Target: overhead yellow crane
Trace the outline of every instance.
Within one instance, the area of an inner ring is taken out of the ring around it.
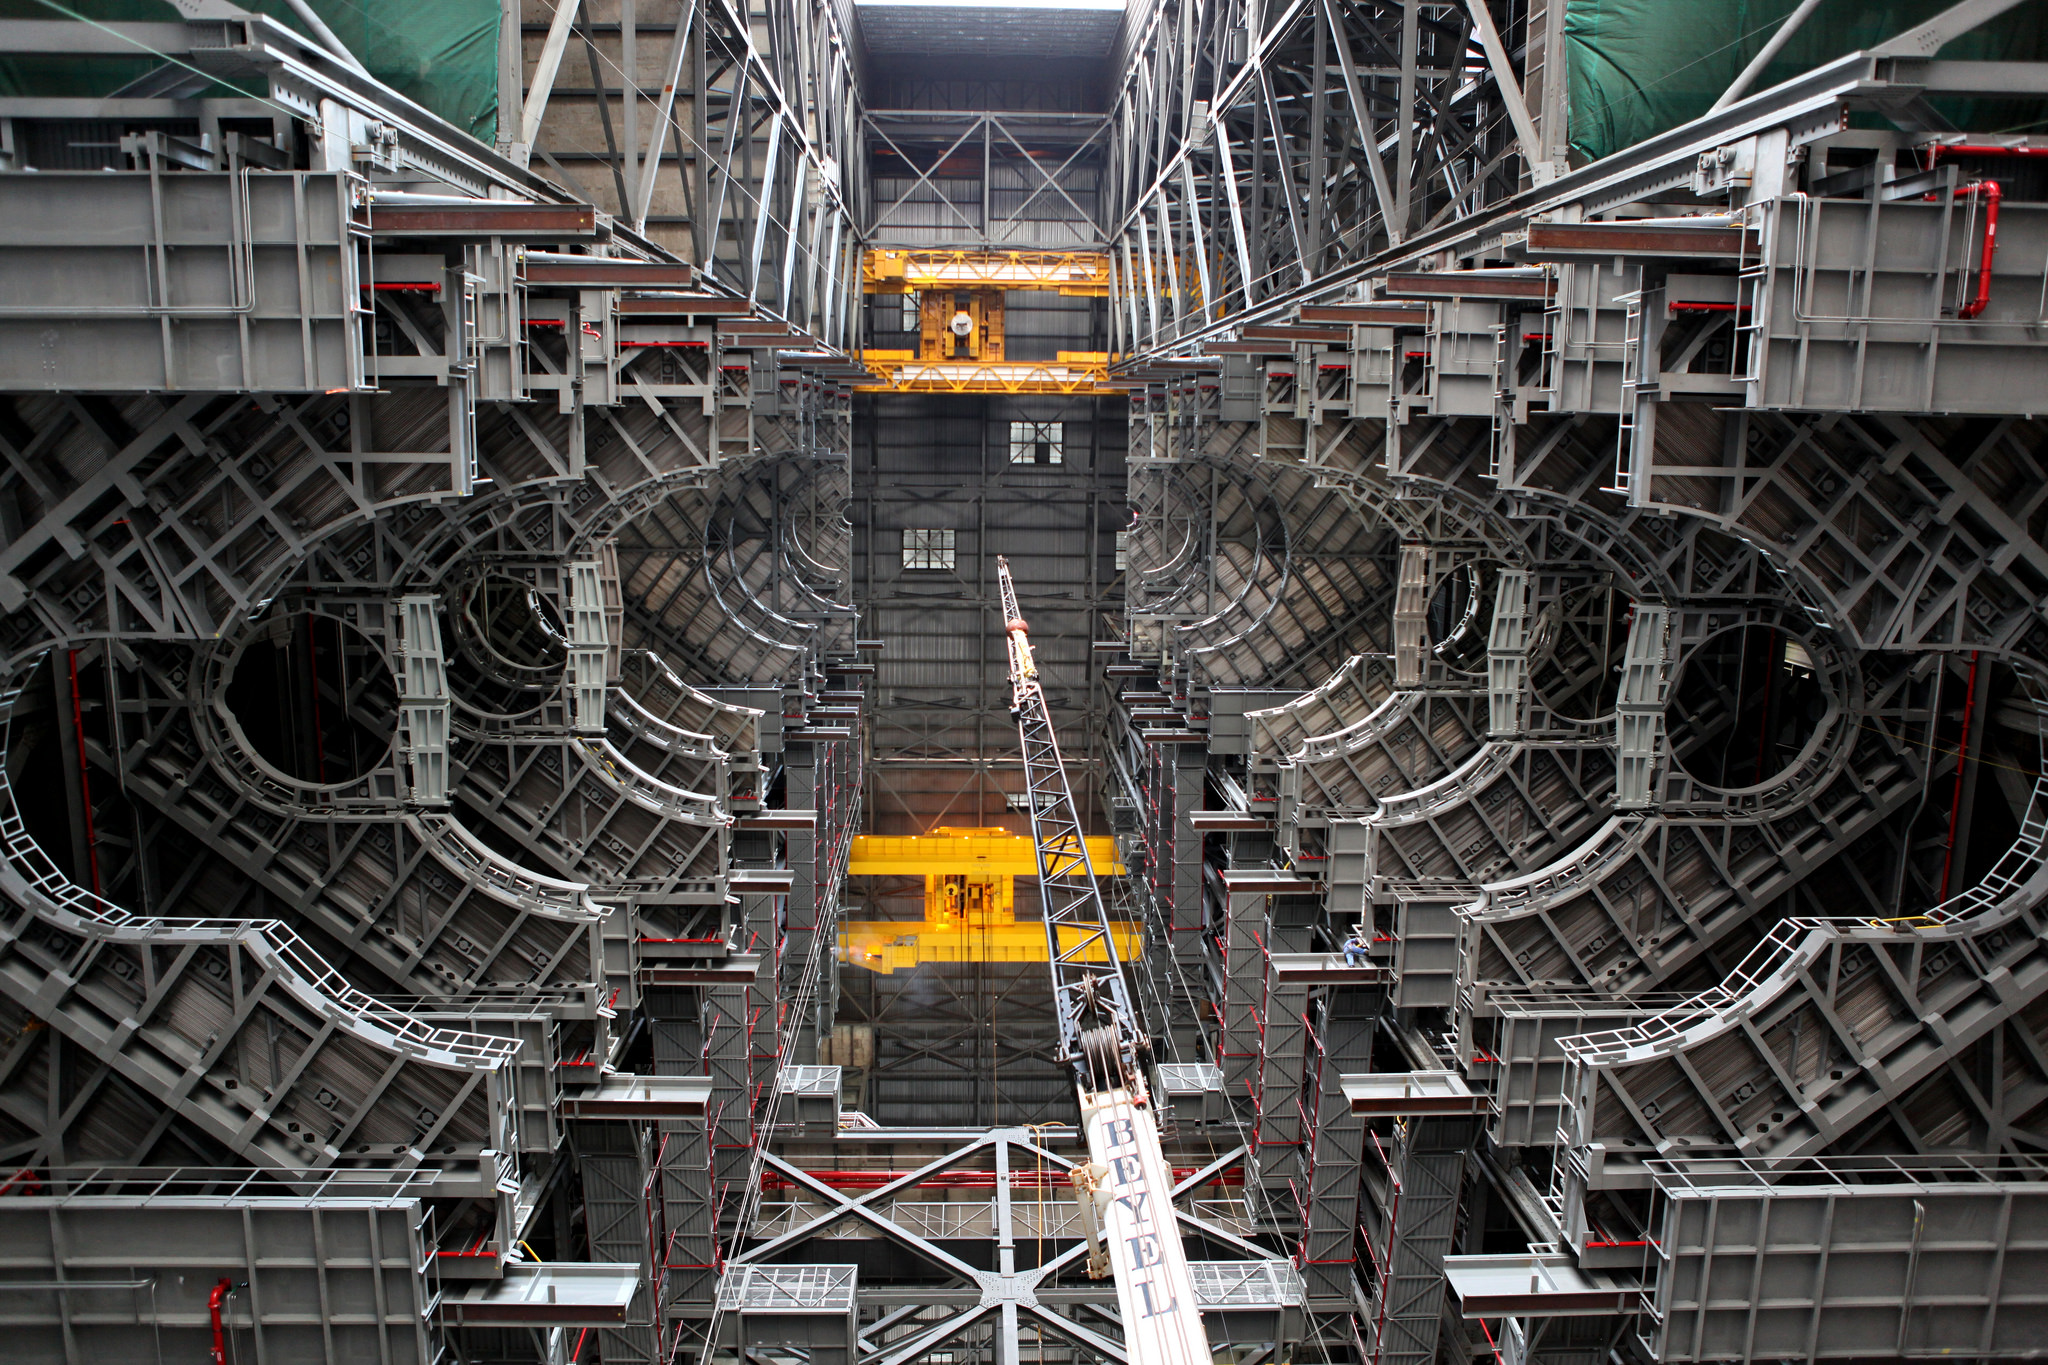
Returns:
[[[974,393],[1062,393],[1125,392],[1126,386],[1109,382],[1107,353],[1059,352],[1055,363],[968,360],[933,363],[921,362],[915,352],[871,349],[862,352],[862,360],[877,377],[877,382],[853,384],[855,392]]]
[[[1039,873],[1034,841],[1000,828],[941,827],[923,836],[856,836],[847,875],[923,876],[925,884],[925,918],[921,921],[841,921],[839,937],[840,961],[884,974],[911,969],[923,962],[1043,963],[1049,959],[1044,926],[1036,920],[1018,922],[1015,913],[1014,877]],[[1121,921],[1114,925],[1115,949],[1120,959],[1137,960],[1142,953],[1142,925]],[[1105,875],[1123,874],[1113,838],[1089,838],[1090,856]]]
[[[1066,252],[936,250],[874,250],[863,255],[863,289],[867,294],[902,294],[944,289],[1050,291],[1070,296],[1108,297],[1110,289],[1110,257],[1104,253]]]
[[[918,297],[919,344],[917,349],[868,349],[861,355],[875,382],[855,385],[856,391],[950,393],[1070,393],[1121,390],[1109,382],[1107,352],[1059,352],[1055,361],[1011,361],[1005,357],[1004,320],[1006,294],[1015,291],[1055,292],[1066,295],[1107,296],[1110,258],[1099,253],[994,251],[871,251],[863,255],[863,288],[868,295]]]

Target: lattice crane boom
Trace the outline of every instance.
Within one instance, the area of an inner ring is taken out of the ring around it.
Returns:
[[[1146,1074],[1149,1049],[1118,960],[1109,915],[1097,883],[1007,561],[998,556],[997,563],[1015,718],[1024,760],[1031,827],[1036,850],[1062,1058],[1074,1065],[1083,1125],[1092,1160],[1074,1173],[1091,1248],[1090,1274],[1115,1276],[1128,1357],[1136,1365],[1208,1365],[1211,1357],[1172,1203],[1172,1179],[1163,1156]]]
[[[1123,1081],[1142,1087],[1144,1041],[1116,952],[1109,915],[1096,880],[1079,814],[1057,745],[1054,728],[1006,559],[997,559],[1012,689],[1011,712],[1017,723],[1025,769],[1031,832],[1036,846],[1062,1058],[1074,1064],[1082,1090],[1101,1090]]]

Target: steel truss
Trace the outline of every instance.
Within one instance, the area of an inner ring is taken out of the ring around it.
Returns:
[[[1923,98],[1956,89],[2035,89],[2039,72],[1925,59],[2003,6],[1966,7],[1589,166],[1566,168],[1544,13],[1530,14],[1497,64],[1475,22],[1462,87],[1483,103],[1515,80],[1528,95],[1479,165],[1430,165],[1424,188],[1315,128],[1375,92],[1357,44],[1382,42],[1406,148],[1368,119],[1404,173],[1455,139],[1427,99],[1431,43],[1412,16],[1399,40],[1369,33],[1353,9],[1305,4],[1232,32],[1231,16],[1161,5],[1136,33],[1120,153],[1117,312],[1133,382],[1132,597],[1117,674],[1143,851],[1160,917],[1204,940],[1214,1014],[1206,1039],[1257,1132],[1259,1176],[1284,1182],[1297,1159],[1290,1095],[1264,1072],[1294,1056],[1292,992],[1258,962],[1291,934],[1327,951],[1355,929],[1389,988],[1379,1050],[1423,1071],[1450,1066],[1495,1097],[1475,1167],[1458,1139],[1444,1177],[1415,1181],[1416,1119],[1384,1142],[1387,1177],[1366,1180],[1358,1352],[1426,1359],[1464,1345],[1438,1328],[1441,1286],[1517,1360],[1762,1358],[1771,1285],[1723,1281],[1746,1326],[1713,1318],[1697,1258],[1735,1250],[1696,1221],[1679,1233],[1666,1192],[1743,1181],[1758,1247],[1795,1213],[1796,1161],[1868,1152],[2024,1154],[2040,1141],[2035,844],[2036,502],[2046,468],[2028,402],[1970,386],[2040,359],[2011,329],[2033,304],[1982,252],[1983,202],[2032,147],[1929,130]],[[1242,627],[1319,570],[1306,544],[1230,528],[1232,507],[1185,485],[1201,461],[1308,473],[1402,546],[1371,620],[1388,634],[1238,703],[1206,681],[1270,669]],[[1749,633],[1788,650],[1819,699],[1773,775],[1727,790],[1699,780],[1696,759],[1739,734],[1736,696],[1680,687],[1722,641]],[[1985,1349],[1997,1283],[1947,1330],[1910,1306],[1885,1320],[1882,1352]],[[1821,304],[1849,278],[1877,287],[1930,255],[1926,231],[1946,232],[1940,296],[1921,305]],[[1475,1225],[1502,1202],[1544,1255],[1477,1257]],[[1821,1322],[1826,1280],[1785,1319],[1808,1356],[1856,1350]],[[1925,356],[1882,393],[1867,378],[1879,335]],[[1870,1226],[1847,1211],[1805,1231],[1836,1254]],[[1333,239],[1307,227],[1342,193],[1366,198]],[[1894,132],[1847,132],[1842,101],[1892,112]],[[1214,612],[1221,666],[1173,643]],[[1908,1203],[1920,1175],[1902,1170],[1849,1177]],[[1648,1175],[1680,1146],[1730,1165]],[[1299,885],[1314,911],[1261,912],[1263,895]],[[1176,819],[1191,758],[1202,768],[1198,813]],[[1207,830],[1209,875],[1172,875]],[[1759,175],[1723,179],[1703,166],[1738,163],[1760,147]],[[1991,667],[2005,708],[1983,718]]]
[[[517,124],[500,114],[503,151],[524,166],[536,158],[562,191],[601,206],[723,287],[825,346],[843,346],[858,325],[860,216],[855,206],[866,182],[860,100],[838,11],[829,6],[773,5],[760,14],[726,0],[683,0],[647,9],[629,5],[606,23],[578,0],[545,5],[519,47],[503,61],[501,99]]]
[[[1324,283],[1423,231],[1510,199],[1530,178],[1548,179],[1563,154],[1558,132],[1545,141],[1532,108],[1561,123],[1561,94],[1550,81],[1554,112],[1545,111],[1541,76],[1547,6],[1371,4],[1310,0],[1283,6],[1168,0],[1137,13],[1124,41],[1129,64],[1114,109],[1107,236],[1116,258],[1120,350],[1144,351]],[[1535,71],[1516,71],[1509,52],[1528,52]]]
[[[1024,1350],[1045,1359],[1126,1361],[1112,1287],[1079,1275],[1088,1248],[1067,1178],[1077,1162],[1074,1131],[995,1127],[966,1138],[907,1130],[850,1131],[839,1141],[858,1143],[893,1167],[881,1179],[850,1182],[840,1172],[808,1165],[801,1145],[768,1159],[766,1169],[782,1198],[762,1205],[750,1243],[732,1256],[730,1274],[806,1256],[828,1263],[854,1254],[864,1267],[854,1296],[861,1306],[857,1351],[864,1360],[906,1362],[945,1347],[983,1349],[997,1360],[1016,1360]],[[1292,1331],[1302,1303],[1299,1284],[1271,1254],[1217,1218],[1232,1202],[1204,1198],[1244,1154],[1234,1148],[1202,1167],[1175,1171],[1175,1214],[1183,1237],[1227,1258],[1192,1263],[1204,1312],[1238,1324],[1246,1339]],[[984,1243],[998,1253],[990,1267],[969,1261]],[[962,1189],[989,1191],[987,1199],[962,1198]]]
[[[841,1109],[832,926],[869,783],[849,521],[862,248],[1104,250],[1130,423],[1128,600],[1106,659],[1113,734],[1092,735],[1150,951],[1133,982],[1068,962],[1044,1050],[1073,1059],[1089,985],[1158,1050],[1177,1224],[1202,1251],[1203,1311],[1238,1359],[1468,1359],[1479,1335],[1547,1363],[2006,1353],[2039,1336],[2020,1282],[2048,1093],[2041,922],[2047,461],[2036,412],[2042,209],[2022,198],[2033,139],[1942,131],[1930,100],[2038,94],[2033,66],[1943,60],[1942,44],[2009,6],[1974,2],[1593,164],[1570,166],[1556,6],[1152,3],[1132,14],[1108,115],[867,109],[840,7],[698,1],[598,15],[569,0],[502,27],[500,147],[482,147],[277,22],[239,14],[112,30],[0,26],[10,49],[70,53],[140,39],[163,66],[119,101],[7,100],[0,267],[29,284],[0,323],[0,651],[7,758],[0,807],[0,1202],[27,1212],[23,1274],[77,1279],[76,1214],[112,1208],[191,1240],[230,1283],[224,1322],[269,1359],[558,1359],[589,1328],[610,1360],[1126,1359],[1108,1287],[1083,1281],[1069,1133],[886,1130]],[[321,724],[384,737],[365,761],[325,734],[283,758],[237,708],[235,674],[282,641],[325,641],[300,676]],[[1103,895],[1061,875],[1084,833],[1041,694],[1024,723],[1028,809],[1053,827],[1047,922],[1099,934]],[[57,1360],[149,1326],[197,1357],[204,1296],[80,1313],[76,1290],[26,1326]],[[1757,634],[1816,701],[1779,735],[1731,688],[1685,687],[1733,633]],[[115,125],[91,170],[25,169],[24,120]],[[370,1265],[387,1298],[314,1334],[276,1304],[346,1293]],[[899,719],[925,759],[978,757],[941,698]],[[981,196],[933,239],[907,221],[978,155]],[[1752,738],[1758,781],[1717,787],[1690,760]],[[1898,1287],[1880,1307],[1847,1290],[1857,1256]],[[1531,1251],[1474,1256],[1515,1227]],[[889,1055],[931,1062],[931,1028]],[[137,1251],[130,1292],[167,1271]]]
[[[672,46],[711,74],[677,105],[670,73],[650,150],[615,216],[582,202],[549,136],[513,136],[550,98],[520,86],[516,22],[506,25],[505,147],[486,149],[267,19],[231,16],[133,31],[167,61],[148,94],[87,112],[17,99],[8,119],[168,120],[174,131],[129,135],[87,177],[13,161],[0,182],[10,278],[44,279],[10,309],[80,341],[0,398],[10,524],[0,599],[7,709],[5,1009],[20,1028],[0,1085],[15,1193],[134,1192],[77,1175],[86,1161],[190,1169],[137,1177],[195,1192],[256,1181],[253,1218],[311,1218],[311,1264],[350,1265],[332,1218],[360,1194],[398,1217],[364,1265],[435,1292],[372,1334],[327,1310],[311,1337],[261,1306],[289,1289],[269,1247],[222,1260],[258,1305],[226,1321],[268,1359],[560,1359],[574,1334],[600,1327],[607,1359],[664,1360],[713,1309],[719,1238],[732,1236],[793,1046],[815,1024],[820,974],[808,936],[829,933],[859,803],[859,676],[847,588],[848,367],[836,358],[859,289],[845,183],[852,90],[820,15],[779,14],[761,31],[735,11],[690,7]],[[155,263],[158,285],[86,298],[36,260],[65,234],[102,222],[87,273],[127,281],[134,259]],[[690,159],[696,236],[670,232],[652,186],[691,113],[724,154]],[[70,1315],[59,1357],[122,1329],[200,1340],[204,1298],[131,1313],[126,1329]],[[251,102],[196,98],[215,76],[259,97],[268,137],[220,131]],[[92,49],[84,26],[37,25],[39,50]],[[623,1070],[640,1032],[657,1040],[652,1075]],[[47,778],[64,797],[24,809],[16,793]],[[525,168],[532,147],[568,190]]]

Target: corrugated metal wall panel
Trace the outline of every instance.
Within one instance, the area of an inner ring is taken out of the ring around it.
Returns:
[[[1021,788],[1019,774],[998,768],[968,780],[958,764],[922,769],[892,761],[920,755],[1014,757],[1005,662],[995,617],[993,555],[1007,554],[1016,574],[1064,747],[1078,767],[1091,751],[1088,711],[1096,616],[1121,598],[1113,563],[1115,531],[1125,519],[1123,400],[1040,396],[939,397],[878,395],[860,400],[856,415],[856,586],[867,607],[862,629],[888,642],[877,663],[872,741],[889,789],[873,801],[876,831],[901,832],[1000,816],[1003,792]],[[1092,300],[1045,297],[1013,312],[1027,339],[1072,350],[1086,332],[1067,345],[1059,327],[1085,328]],[[1066,422],[1065,463],[1056,467],[1009,464],[1010,422]],[[918,526],[954,527],[956,564],[952,571],[905,571],[901,566],[901,530]],[[1089,801],[1096,784],[1084,777],[1075,784]],[[1100,602],[1088,602],[1091,567]]]

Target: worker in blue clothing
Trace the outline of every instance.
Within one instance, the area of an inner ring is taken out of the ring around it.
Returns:
[[[1369,949],[1362,926],[1350,933],[1343,942],[1341,949],[1347,966],[1355,967],[1367,965]]]

